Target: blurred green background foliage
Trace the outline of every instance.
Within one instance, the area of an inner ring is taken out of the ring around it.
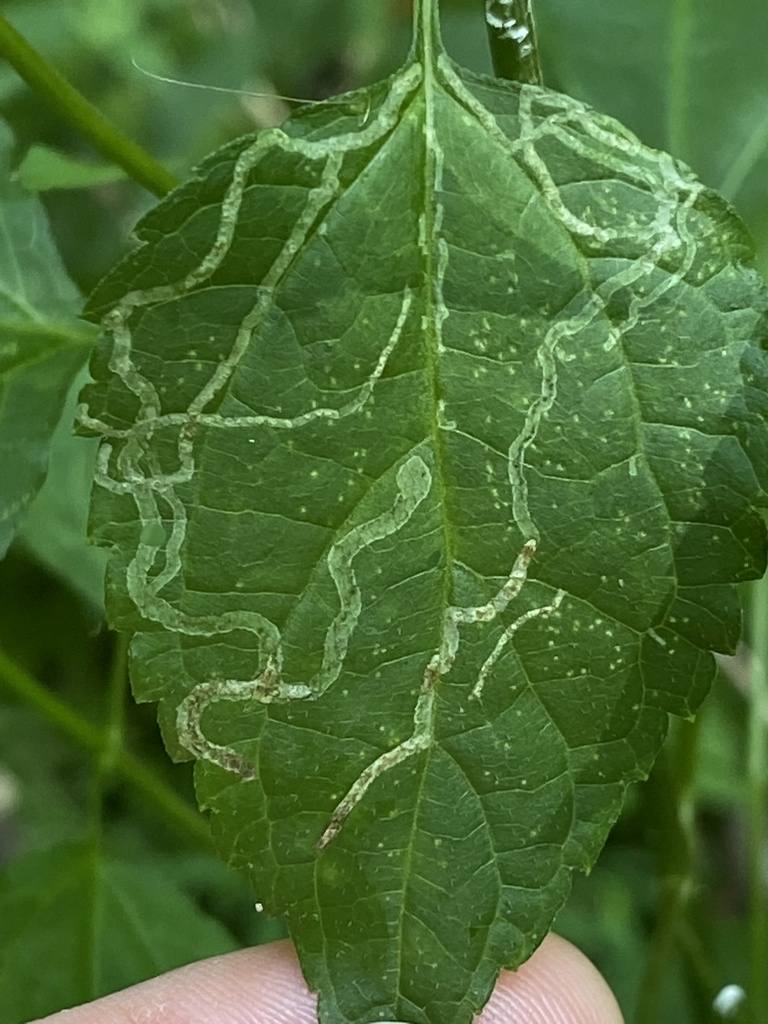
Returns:
[[[0,569],[0,1021],[14,1024],[108,992],[184,962],[282,935],[282,924],[256,914],[249,891],[211,852],[194,811],[190,766],[168,762],[150,708],[115,701],[107,680],[125,677],[125,647],[105,629],[102,604],[103,553],[85,546],[86,518],[95,443],[69,435],[77,384],[54,441],[49,477]],[[373,81],[395,68],[409,48],[410,8],[405,0],[21,0],[0,3],[1,12],[39,51],[119,126],[182,178],[209,150],[245,132],[283,120],[292,105],[274,94],[317,99]],[[604,972],[631,1021],[649,962],[665,957],[658,1024],[712,1020],[711,997],[723,984],[744,982],[747,947],[745,655],[726,664],[698,724],[678,724],[649,784],[635,789],[592,877],[578,878],[557,930],[579,944]],[[599,0],[540,0],[536,6],[546,82],[622,119],[646,144],[671,150],[734,203],[753,233],[762,270],[768,268],[768,7],[763,0],[744,0],[729,8],[712,0],[648,0],[638,5]],[[84,294],[129,247],[132,224],[156,200],[118,169],[105,163],[0,60],[0,114],[13,131],[12,172],[25,188],[41,194],[67,273]],[[490,73],[481,0],[443,0],[446,49],[459,63]],[[109,744],[91,750],[72,722],[87,723],[98,737],[108,724],[144,771],[142,789]],[[24,701],[8,682],[16,672],[35,678],[73,717],[68,725],[41,701]],[[266,95],[236,95],[161,83],[139,69],[163,76]]]

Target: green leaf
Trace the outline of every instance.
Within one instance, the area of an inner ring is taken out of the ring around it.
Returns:
[[[22,191],[9,177],[9,157],[12,141],[8,129],[0,122],[0,481],[0,558],[4,554],[25,511],[46,477],[50,439],[61,416],[65,396],[93,341],[92,332],[75,321],[80,298],[62,266],[48,228],[46,215],[38,200]]]
[[[125,180],[127,176],[122,168],[112,165],[99,165],[88,163],[46,146],[36,145],[29,149],[18,169],[19,180],[24,188],[31,191],[43,191],[57,189],[88,188],[99,185]]]
[[[690,716],[714,677],[711,649],[732,650],[740,630],[737,583],[765,570],[765,530],[757,508],[766,498],[765,289],[752,269],[750,240],[728,206],[671,157],[645,148],[619,124],[558,93],[471,76],[446,60],[427,1],[417,5],[415,51],[403,70],[377,87],[225,147],[140,224],[139,247],[98,288],[88,310],[106,328],[80,418],[83,428],[103,435],[93,515],[95,537],[111,547],[109,614],[115,627],[134,630],[132,677],[138,699],[158,701],[167,745],[175,757],[197,756],[198,794],[228,859],[251,875],[258,900],[272,913],[285,911],[323,1021],[465,1022],[487,1000],[500,967],[520,964],[542,939],[569,890],[571,870],[590,868],[619,809],[627,782],[646,775],[665,733],[668,712]]]
[[[51,439],[49,472],[43,486],[31,504],[19,534],[19,541],[88,603],[90,607],[102,615],[106,553],[87,543],[87,516],[98,444],[96,440],[72,437],[71,427],[79,391],[87,376],[82,372],[76,379],[66,399],[61,420]]]
[[[192,961],[238,948],[230,936],[218,923],[202,914],[175,885],[172,876],[146,866],[97,857],[88,847],[59,847],[41,853],[29,854],[10,863],[0,875],[0,946],[4,954],[0,969],[0,1016],[5,1024],[17,1024],[101,996]]]
[[[707,184],[724,192],[758,235],[765,260],[768,249],[768,207],[765,184],[768,171],[768,76],[766,72],[765,41],[768,36],[768,6],[760,0],[746,0],[725,9],[717,0],[647,0],[642,4],[607,4],[599,0],[538,0],[536,9],[549,79],[560,88],[620,118],[649,144],[661,146],[689,163]]]

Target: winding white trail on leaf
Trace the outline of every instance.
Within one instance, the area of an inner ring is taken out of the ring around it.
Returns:
[[[440,646],[426,666],[415,711],[412,734],[404,741],[372,761],[360,775],[337,806],[317,846],[321,851],[333,840],[350,814],[376,779],[412,756],[428,749],[434,741],[434,734],[437,688],[440,678],[450,672],[454,665],[460,646],[460,626],[493,622],[520,593],[527,579],[528,570],[536,550],[536,540],[530,540],[523,546],[505,583],[489,601],[479,606],[449,606],[444,614]],[[550,605],[530,610],[517,618],[503,633],[495,648],[482,667],[471,696],[480,699],[486,678],[519,628],[535,618],[550,615],[558,609],[565,595],[563,591],[559,591]]]
[[[181,573],[188,514],[176,488],[192,480],[196,469],[194,437],[199,426],[228,430],[264,427],[296,431],[314,423],[333,422],[357,415],[367,407],[405,328],[414,298],[410,288],[404,288],[399,314],[373,368],[351,398],[336,407],[311,407],[290,418],[264,414],[229,416],[205,411],[226,388],[273,305],[274,294],[324,214],[344,190],[340,177],[345,158],[383,141],[395,127],[421,79],[421,67],[412,64],[392,80],[388,94],[374,117],[352,131],[323,140],[294,139],[279,128],[263,132],[238,155],[223,199],[213,243],[195,268],[171,283],[128,292],[104,317],[103,328],[112,341],[108,367],[137,398],[139,407],[134,424],[123,429],[92,416],[85,405],[77,411],[81,425],[105,435],[97,460],[96,483],[114,493],[132,496],[141,528],[137,549],[126,570],[127,591],[141,615],[173,632],[207,638],[243,629],[258,638],[258,668],[251,679],[210,679],[194,688],[176,709],[180,742],[195,755],[247,776],[250,770],[237,752],[205,740],[199,720],[210,703],[220,700],[256,700],[265,704],[278,700],[302,699],[322,693],[338,677],[363,604],[351,562],[366,548],[403,527],[428,492],[432,476],[422,458],[413,455],[397,471],[398,494],[392,509],[350,530],[330,547],[326,564],[339,596],[339,611],[327,629],[322,666],[310,683],[287,683],[282,677],[282,637],[276,625],[258,612],[240,608],[208,615],[188,614],[160,593]],[[232,247],[249,178],[263,159],[276,148],[319,165],[318,183],[306,190],[306,204],[260,285],[258,301],[238,326],[233,346],[183,413],[163,413],[160,394],[134,360],[131,320],[137,311],[190,294],[213,277]],[[159,431],[177,428],[177,466],[170,470],[160,467],[153,443]]]
[[[519,88],[519,138],[511,139],[501,130],[495,116],[488,111],[458,75],[450,61],[442,54],[437,61],[444,88],[480,125],[501,150],[524,167],[538,185],[541,194],[557,220],[582,241],[597,247],[630,239],[641,251],[637,257],[624,259],[626,265],[592,291],[576,296],[547,332],[535,355],[541,371],[541,390],[528,407],[522,428],[508,448],[508,474],[513,497],[513,516],[524,539],[540,537],[530,512],[526,474],[526,455],[557,398],[559,360],[568,342],[576,339],[592,327],[606,327],[605,349],[618,346],[641,319],[643,311],[684,280],[694,267],[698,247],[689,223],[691,211],[706,188],[669,154],[651,152],[618,123],[565,96],[534,86],[524,85]],[[656,214],[646,225],[613,209],[617,227],[606,227],[577,216],[560,194],[560,189],[536,147],[543,141],[553,139],[583,158],[614,172],[618,179],[641,183],[653,199]],[[632,291],[628,315],[618,324],[612,324],[607,311],[611,299],[624,288]],[[676,265],[654,283],[661,263]],[[572,343],[569,350],[578,356],[578,346]]]
[[[202,715],[211,703],[223,700],[270,702],[318,697],[335,682],[342,670],[350,641],[362,611],[362,596],[353,564],[361,552],[403,528],[429,493],[433,479],[426,463],[415,454],[405,461],[396,474],[397,494],[392,508],[353,528],[331,546],[327,556],[328,570],[335,585],[339,601],[339,610],[326,631],[322,663],[318,672],[306,683],[288,684],[281,677],[282,657],[279,633],[265,670],[254,680],[211,680],[195,687],[178,706],[176,724],[180,742],[197,757],[207,760],[246,779],[254,777],[253,766],[230,747],[216,744],[206,738],[201,725]]]
[[[181,610],[161,592],[181,573],[188,514],[177,490],[195,474],[195,435],[199,427],[228,430],[263,428],[291,431],[353,417],[366,410],[413,313],[414,297],[410,287],[403,290],[400,309],[375,362],[352,395],[337,406],[311,407],[289,417],[260,414],[232,416],[206,411],[226,389],[272,307],[276,291],[324,215],[343,190],[341,178],[345,157],[381,142],[396,128],[404,108],[424,80],[421,66],[413,63],[391,81],[389,94],[375,114],[355,131],[318,141],[292,138],[277,128],[263,133],[236,158],[212,244],[196,268],[172,283],[127,293],[103,319],[112,344],[108,368],[138,400],[137,420],[128,428],[118,428],[79,409],[81,424],[104,435],[96,472],[97,483],[113,492],[133,497],[141,529],[136,551],[125,572],[128,592],[141,616],[173,632],[210,638],[241,629],[258,638],[258,662],[250,679],[209,679],[195,686],[178,705],[176,722],[180,743],[195,756],[249,780],[255,768],[238,750],[208,740],[203,729],[204,712],[217,701],[275,702],[310,699],[323,693],[338,679],[364,606],[354,562],[380,541],[404,529],[430,493],[432,476],[420,455],[410,455],[395,473],[396,494],[389,508],[352,527],[329,547],[326,564],[338,596],[339,609],[326,630],[321,667],[307,682],[289,683],[283,677],[282,637],[276,625],[257,611],[242,608],[198,616]],[[439,646],[425,667],[409,737],[369,762],[337,805],[317,845],[323,850],[333,839],[376,779],[433,744],[438,683],[455,665],[463,627],[498,621],[523,591],[540,537],[529,506],[526,459],[557,400],[559,364],[565,351],[578,351],[577,339],[600,326],[606,331],[605,349],[619,345],[648,307],[692,272],[698,248],[688,220],[702,189],[671,157],[653,155],[653,160],[614,124],[572,101],[530,86],[520,89],[519,138],[511,141],[442,55],[434,68],[447,95],[479,122],[491,140],[526,169],[555,218],[585,245],[606,246],[629,236],[641,251],[594,291],[582,290],[551,325],[535,351],[540,383],[507,450],[507,471],[514,516],[523,544],[504,583],[489,601],[477,605],[449,606],[444,613]],[[131,322],[137,311],[187,295],[211,279],[231,249],[249,176],[274,148],[317,164],[317,182],[306,190],[306,203],[261,284],[257,301],[238,326],[233,345],[182,413],[163,413],[160,394],[134,360]],[[553,138],[581,156],[645,186],[655,202],[654,218],[615,226],[590,221],[570,208],[536,147]],[[443,231],[445,212],[441,199],[445,158],[433,100],[428,99],[423,143],[433,169],[434,221],[421,218],[418,245],[435,269],[430,288],[437,359],[446,351],[442,328],[449,315],[444,293],[451,253]],[[488,680],[523,625],[557,614],[566,594],[557,590],[546,603],[526,609],[502,627],[474,682],[471,697],[480,701]],[[176,466],[161,466],[155,449],[160,431],[176,430]],[[608,303],[623,288],[631,291],[627,315],[618,325],[607,317]],[[438,419],[441,430],[454,431],[458,427],[441,401]],[[675,269],[658,275],[660,262]]]
[[[605,348],[614,347],[638,322],[643,310],[684,279],[693,266],[697,250],[687,217],[703,187],[680,171],[672,158],[661,157],[661,188],[656,174],[648,173],[646,181],[657,202],[656,217],[646,228],[634,223],[630,234],[648,249],[590,295],[577,296],[561,318],[549,328],[535,355],[541,374],[541,391],[530,403],[521,429],[508,448],[508,473],[513,499],[513,515],[525,542],[506,583],[487,604],[473,607],[449,607],[445,614],[440,647],[426,668],[416,708],[412,736],[369,763],[338,805],[317,846],[322,850],[335,838],[348,816],[377,778],[412,756],[428,749],[433,742],[437,683],[453,666],[459,649],[461,624],[493,621],[521,593],[540,536],[529,509],[525,459],[557,397],[558,357],[562,345],[605,317],[608,302],[615,293],[655,274],[659,261],[679,252],[678,268],[653,287],[634,290],[628,315],[620,327],[609,327]],[[585,222],[568,208],[535,145],[536,141],[551,135],[565,141],[583,155],[590,157],[592,140],[601,147],[596,155],[617,171],[627,171],[626,161],[640,152],[634,139],[616,132],[614,125],[555,97],[551,116],[538,126],[533,122],[532,101],[542,96],[540,89],[522,89],[520,105],[521,137],[513,143],[501,131],[494,117],[479,103],[455,73],[449,61],[441,55],[437,61],[446,88],[510,154],[519,157],[537,181],[555,216],[575,235],[602,245],[615,241],[620,231]],[[557,613],[566,594],[559,589],[548,604],[526,610],[506,627],[482,665],[471,696],[480,700],[486,681],[518,631],[530,621]],[[445,239],[422,239],[421,245],[437,244],[436,331],[438,352],[444,352],[442,325],[448,314],[442,294],[450,256]],[[435,167],[434,193],[440,195],[444,157],[436,125],[431,121],[428,102],[425,141]],[[456,429],[454,421],[446,421],[445,406],[440,405],[441,428]],[[580,130],[587,125],[587,139],[574,136],[572,118]],[[435,231],[442,227],[443,209],[438,201]],[[619,156],[605,159],[604,146],[615,148]]]

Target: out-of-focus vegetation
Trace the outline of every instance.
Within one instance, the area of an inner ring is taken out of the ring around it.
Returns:
[[[0,569],[0,1021],[12,1024],[94,997],[180,963],[280,935],[281,923],[260,919],[244,886],[210,851],[194,807],[189,766],[171,766],[162,747],[151,710],[126,701],[117,711],[111,678],[125,678],[125,650],[104,627],[102,605],[103,555],[84,544],[94,445],[69,433],[76,386],[54,443],[49,477]],[[287,117],[291,105],[273,94],[315,99],[375,80],[397,66],[408,46],[411,12],[404,0],[71,0],[16,0],[2,3],[2,14],[111,119],[181,177],[209,151],[233,137]],[[660,983],[659,1024],[708,1021],[713,994],[726,983],[744,983],[749,958],[747,828],[748,659],[728,662],[697,724],[677,725],[650,783],[635,790],[594,874],[576,884],[557,927],[590,955],[609,979],[630,1021],[643,985]],[[607,4],[592,0],[540,0],[537,8],[547,82],[619,117],[651,145],[669,149],[735,203],[756,238],[763,268],[768,267],[768,72],[764,56],[768,10],[762,0],[747,0],[731,12],[711,0]],[[0,114],[13,131],[12,172],[25,187],[41,194],[66,271],[84,294],[129,247],[131,226],[155,199],[101,158],[0,61]],[[444,1],[444,33],[448,50],[459,63],[490,72],[480,0]],[[161,83],[140,71],[243,91],[242,96]],[[120,733],[119,743],[94,752],[105,722]],[[93,744],[75,726],[84,720],[94,728]],[[130,750],[139,767],[114,756],[117,748]],[[31,681],[36,680],[57,703],[49,704]]]

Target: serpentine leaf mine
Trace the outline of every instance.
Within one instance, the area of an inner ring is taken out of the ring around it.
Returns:
[[[140,223],[137,248],[99,285],[87,312],[104,327],[79,415],[81,429],[103,436],[92,511],[94,537],[113,549],[108,584],[111,622],[133,632],[132,675],[137,699],[158,701],[166,743],[174,758],[197,758],[197,790],[224,856],[249,875],[266,911],[286,914],[323,1022],[465,1024],[489,996],[500,967],[519,965],[542,939],[568,892],[571,870],[590,868],[620,807],[626,784],[647,774],[672,714],[691,715],[714,677],[712,650],[732,650],[740,630],[737,582],[758,577],[765,568],[766,408],[766,292],[749,264],[750,242],[730,209],[670,156],[647,149],[619,124],[554,91],[478,77],[454,66],[441,48],[433,2],[417,3],[415,48],[402,71],[366,92],[300,112],[282,127],[237,140],[215,154]]]

